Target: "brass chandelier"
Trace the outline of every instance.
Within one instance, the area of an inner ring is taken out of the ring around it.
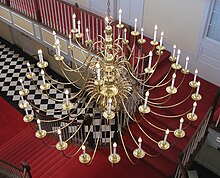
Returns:
[[[163,38],[164,34],[162,31],[159,43],[156,38],[158,27],[154,26],[154,35],[153,39],[150,43],[153,49],[146,55],[135,54],[136,45],[136,41],[141,47],[147,43],[143,36],[144,31],[142,27],[140,34],[137,29],[137,20],[136,18],[134,28],[131,34],[134,40],[131,47],[126,35],[127,31],[121,21],[121,16],[122,10],[119,10],[119,20],[116,26],[118,31],[118,36],[113,36],[109,6],[108,1],[108,15],[105,19],[105,36],[98,35],[96,39],[91,39],[87,28],[86,30],[86,47],[81,45],[81,41],[83,34],[80,28],[80,21],[77,22],[79,28],[76,28],[76,16],[73,14],[73,24],[72,35],[69,36],[70,42],[68,47],[71,53],[74,69],[70,67],[65,63],[60,51],[60,42],[54,31],[53,33],[55,41],[54,47],[56,51],[55,60],[57,61],[62,72],[68,82],[61,84],[67,84],[78,88],[78,92],[72,93],[67,89],[62,92],[54,86],[54,82],[59,84],[61,83],[51,78],[46,72],[48,64],[43,58],[42,51],[38,50],[39,60],[37,64],[41,71],[42,83],[37,90],[50,99],[62,103],[62,110],[66,111],[67,115],[61,118],[43,119],[28,113],[27,108],[30,104],[34,110],[38,111],[43,110],[28,101],[29,90],[25,88],[21,79],[22,90],[19,93],[21,97],[21,101],[19,103],[19,107],[25,110],[24,121],[36,123],[36,137],[42,139],[48,134],[57,134],[58,140],[56,148],[62,151],[68,147],[68,141],[78,133],[83,123],[67,138],[63,139],[62,134],[64,129],[76,120],[77,117],[86,113],[89,107],[93,106],[92,123],[84,139],[74,155],[82,149],[82,153],[79,157],[79,161],[84,164],[91,164],[97,149],[100,144],[101,133],[99,133],[94,152],[92,156],[86,153],[86,146],[88,136],[91,132],[95,115],[100,114],[100,125],[104,119],[108,126],[114,119],[115,121],[124,150],[127,152],[122,133],[122,127],[127,126],[130,134],[137,147],[132,153],[138,159],[150,154],[142,149],[142,138],[135,140],[128,124],[132,122],[137,124],[144,136],[149,137],[148,133],[139,124],[140,118],[137,118],[136,113],[140,113],[139,117],[153,127],[164,133],[164,137],[161,141],[157,141],[151,138],[153,144],[157,144],[163,151],[169,149],[170,145],[168,141],[168,136],[171,131],[178,138],[182,138],[186,135],[183,128],[184,116],[191,121],[195,121],[198,118],[195,112],[198,101],[202,98],[199,92],[200,84],[197,80],[198,69],[195,72],[194,79],[189,84],[192,89],[196,87],[196,92],[188,94],[195,101],[191,109],[177,116],[173,116],[180,120],[179,127],[175,130],[169,130],[169,128],[162,128],[149,122],[146,117],[152,110],[152,108],[170,108],[181,104],[181,102],[171,105],[162,106],[165,102],[159,103],[156,98],[150,98],[151,90],[165,86],[167,94],[157,99],[162,98],[168,101],[171,95],[177,94],[179,86],[175,86],[175,81],[178,70],[181,70],[183,77],[189,73],[188,64],[189,58],[186,59],[186,63],[183,69],[179,63],[180,57],[180,50],[178,50],[176,55],[176,45],[173,46],[173,52],[170,57],[171,64],[171,68],[161,81],[156,85],[153,86],[149,85],[149,81],[156,71],[158,63],[165,49],[163,45]],[[109,144],[110,148],[110,153],[108,158],[111,163],[118,163],[122,157],[116,152],[117,142],[112,143],[112,134],[110,134]],[[65,125],[61,125],[52,130],[42,129],[42,123],[48,124],[66,120],[70,117],[70,122]],[[65,97],[61,101],[51,97],[48,92],[50,88],[54,88],[58,91],[65,93]],[[27,63],[28,71],[27,78],[32,80],[34,84],[35,73],[32,72],[29,63]],[[84,102],[85,107],[80,109],[73,117],[72,114],[75,107],[78,107],[78,101]],[[82,64],[78,65],[74,56],[76,52],[81,53],[80,56],[84,59]],[[79,78],[74,81],[69,78],[66,72],[74,74],[79,74]],[[79,87],[75,84],[79,81],[83,81],[83,85]],[[171,79],[168,79],[168,74],[174,71]],[[157,59],[152,66],[153,54]],[[126,154],[131,162],[133,162],[128,154]],[[94,53],[96,46],[98,50]],[[123,119],[120,118],[123,114]]]

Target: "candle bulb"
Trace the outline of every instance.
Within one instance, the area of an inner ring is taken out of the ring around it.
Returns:
[[[40,48],[38,51],[39,60],[42,64],[43,62],[43,57],[42,50]]]
[[[192,112],[192,116],[194,116],[195,112],[195,111],[197,104],[195,101],[193,104]]]
[[[38,130],[41,132],[42,131],[41,127],[41,123],[40,119],[37,119]]]
[[[137,29],[137,18],[135,18],[134,21],[134,30],[136,33]]]
[[[117,143],[115,141],[113,144],[113,156],[116,156],[116,151]]]
[[[195,70],[194,78],[193,82],[196,83],[197,73],[198,75],[198,69]]]
[[[78,25],[78,32],[80,35],[80,21],[79,19],[77,23]]]
[[[59,139],[60,144],[62,145],[63,141],[62,140],[61,130],[60,127],[57,131]]]
[[[184,120],[182,117],[180,120],[179,130],[182,130],[182,127]]]
[[[151,68],[152,58],[153,54],[151,50],[149,53],[149,55],[148,68],[149,70]]]
[[[83,144],[82,147],[83,155],[85,158],[86,151],[85,153],[86,148]]]
[[[105,23],[107,27],[109,25],[109,21],[108,17],[105,17]]]
[[[73,24],[73,29],[76,29],[76,16],[75,12],[72,16]]]
[[[124,39],[126,42],[127,38],[127,29],[125,27],[124,32]]]
[[[56,33],[55,31],[52,32],[54,37],[54,42],[56,42],[57,38]]]
[[[42,68],[41,72],[43,83],[44,86],[46,84],[45,80],[44,71]]]
[[[57,50],[57,56],[60,56],[60,40],[58,39],[56,40]]]
[[[176,65],[180,64],[179,63],[179,62],[181,51],[182,50],[178,49],[177,54]]]
[[[158,27],[156,24],[154,27],[154,35],[153,40],[155,43],[156,39],[156,38]]]
[[[88,27],[87,29],[86,27],[86,32],[87,40],[90,40],[89,31]]]
[[[147,107],[148,98],[149,96],[149,92],[148,90],[145,94],[144,109],[145,108]]]
[[[25,90],[24,86],[23,81],[22,79],[18,80],[20,81],[22,88],[22,90]]]
[[[70,33],[68,37],[69,37],[69,45],[72,46],[72,40],[71,39],[72,37]]]
[[[119,24],[121,24],[121,21],[122,9],[119,9]]]
[[[28,112],[26,107],[25,110],[25,114],[28,115]]]
[[[108,114],[112,113],[111,112],[111,107],[112,99],[110,97],[108,100]]]
[[[165,134],[163,142],[165,143],[167,141],[168,133],[169,135],[169,130],[168,128],[165,132]]]
[[[65,91],[66,97],[66,105],[69,105],[69,100],[68,96],[69,94],[69,90],[66,89]]]
[[[24,98],[21,94],[20,96],[21,96],[22,103],[24,103]]]
[[[175,88],[174,87],[174,84],[176,76],[175,72],[174,74],[173,72],[171,84],[171,89]]]
[[[162,30],[161,35],[160,42],[160,46],[164,45],[163,44],[163,41],[164,33]]]
[[[186,59],[184,71],[185,69],[185,71],[189,69],[188,68],[189,57],[187,55]]]
[[[142,141],[141,137],[139,137],[138,142],[138,149],[141,150],[141,147]]]
[[[100,70],[101,70],[99,62],[97,62],[96,65],[96,70],[97,76],[97,80],[100,81]]]
[[[31,73],[33,73],[31,71],[30,64],[31,63],[27,62],[27,66],[30,74]]]
[[[176,45],[174,43],[173,48],[172,57],[175,58],[176,52]]]
[[[196,96],[198,96],[200,87],[200,81],[197,82],[197,83]]]
[[[141,28],[141,40],[143,40],[144,28]]]

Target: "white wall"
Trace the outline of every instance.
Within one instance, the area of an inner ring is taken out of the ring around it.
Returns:
[[[153,27],[156,23],[159,27],[159,31],[163,30],[165,33],[165,41],[171,44],[175,43],[186,50],[194,52],[197,52],[198,39],[200,31],[201,24],[205,6],[205,0],[149,0],[145,0],[144,15],[143,26],[146,30],[146,34],[153,35]]]

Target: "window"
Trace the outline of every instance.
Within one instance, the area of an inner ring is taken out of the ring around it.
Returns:
[[[215,2],[213,6],[212,10],[210,14],[211,14],[211,18],[210,19],[207,33],[207,37],[208,37],[216,41],[220,42],[220,0],[215,0]]]

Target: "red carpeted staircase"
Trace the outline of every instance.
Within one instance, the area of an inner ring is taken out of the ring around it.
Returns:
[[[121,156],[122,159],[120,163],[112,167],[108,160],[109,148],[100,148],[97,153],[91,166],[87,167],[79,163],[78,159],[79,153],[75,158],[69,159],[63,156],[62,152],[58,151],[54,148],[49,148],[42,143],[39,139],[35,138],[35,131],[30,127],[24,127],[28,124],[23,124],[21,114],[1,98],[1,110],[3,108],[0,122],[2,127],[0,131],[1,135],[0,146],[0,158],[18,165],[23,161],[29,163],[33,177],[36,178],[40,177],[45,178],[49,177],[72,178],[87,178],[89,177],[94,178],[103,177],[108,178],[113,177],[117,178],[121,177],[134,178],[132,177],[143,178],[167,178],[173,175],[178,164],[177,159],[182,150],[183,150],[198,126],[211,105],[214,96],[217,90],[217,87],[204,80],[200,79],[201,83],[201,88],[200,92],[203,98],[198,104],[196,111],[198,116],[198,120],[194,122],[190,122],[185,118],[184,125],[186,136],[182,139],[177,139],[171,132],[168,137],[171,147],[166,151],[161,151],[155,142],[143,135],[136,124],[130,124],[130,128],[136,140],[141,136],[143,140],[142,148],[150,154],[145,156],[142,160],[134,160],[138,165],[132,165],[127,158],[121,145],[117,150]],[[179,118],[175,119],[171,118],[167,119],[151,113],[144,116],[148,122],[164,129],[168,128],[174,131],[179,125]],[[150,85],[154,85],[162,79],[170,68],[171,63],[168,59],[170,53],[165,51],[158,65],[156,75],[153,76],[149,82]],[[152,111],[166,116],[180,114],[192,108],[192,100],[190,96],[184,103],[173,108],[164,109],[156,108],[152,108]],[[178,88],[178,93],[170,98],[166,105],[173,104],[176,100],[180,101],[187,97],[190,93],[191,89],[188,84],[193,78],[193,74],[185,75],[182,87]],[[137,115],[138,120],[141,120],[139,124],[153,140],[157,142],[163,139],[165,132],[159,131],[150,125],[139,115]],[[134,143],[128,131],[125,134],[125,142],[127,146],[127,150],[131,153],[137,147]],[[161,87],[150,92],[150,98],[160,97],[166,94],[165,87]],[[183,75],[178,70],[175,85],[178,86],[182,79]],[[69,146],[65,153],[70,156],[77,149],[73,146]],[[55,145],[56,143],[52,138],[46,138],[45,142],[50,145]],[[166,81],[171,78],[174,71],[172,68]],[[151,48],[146,44],[146,52]],[[155,102],[165,102],[162,99]],[[92,155],[92,150],[88,150],[90,155]]]

